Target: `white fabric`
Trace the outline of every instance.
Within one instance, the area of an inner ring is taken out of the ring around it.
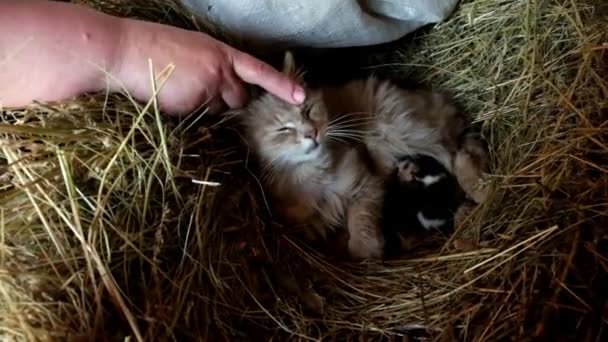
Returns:
[[[385,43],[398,39],[426,24],[440,22],[452,12],[458,0],[181,0],[192,12],[211,21],[229,32],[249,41],[263,45],[300,46],[324,48],[364,46]]]

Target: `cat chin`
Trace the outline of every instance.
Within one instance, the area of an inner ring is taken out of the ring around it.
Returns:
[[[316,160],[320,160],[322,153],[322,149],[320,145],[319,147],[313,149],[309,152],[305,151],[300,151],[293,153],[288,154],[284,156],[283,160],[289,163],[296,164],[300,164],[306,162],[310,162]]]

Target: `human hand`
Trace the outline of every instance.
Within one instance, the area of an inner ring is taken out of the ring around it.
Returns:
[[[157,75],[171,63],[176,67],[158,94],[159,104],[164,111],[177,115],[187,114],[205,104],[211,111],[217,111],[226,105],[231,108],[238,108],[245,104],[247,97],[243,82],[257,85],[291,103],[302,103],[305,95],[301,86],[291,79],[265,63],[249,55],[239,51],[205,34],[164,25],[131,19],[121,19],[121,40],[117,47],[116,54],[111,72],[122,83],[114,86],[124,86],[129,93],[139,100],[148,101],[152,95],[148,58],[151,59]]]

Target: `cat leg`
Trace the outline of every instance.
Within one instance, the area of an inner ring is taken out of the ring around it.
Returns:
[[[434,109],[435,119],[428,122],[437,126],[441,138],[440,143],[450,153],[451,164],[448,168],[455,177],[461,187],[475,202],[480,203],[484,201],[487,195],[488,189],[483,186],[483,174],[488,171],[488,157],[480,134],[474,131],[472,124],[469,117],[459,110],[444,96],[439,94],[435,94],[435,103],[439,105]]]
[[[464,135],[462,146],[456,153],[454,159],[453,172],[463,190],[477,203],[481,203],[486,199],[489,190],[487,185],[484,184],[484,173],[488,171],[488,158],[486,150],[480,138],[470,132]]]
[[[416,153],[424,154],[434,158],[444,166],[456,179],[461,189],[472,199],[478,203],[483,202],[487,196],[488,188],[484,184],[484,173],[488,171],[488,165],[487,154],[481,141],[473,137],[465,137],[463,143],[458,149],[450,151],[446,149],[431,149],[427,148],[423,149],[414,149]]]
[[[306,242],[313,243],[327,240],[327,230],[328,228],[321,219],[319,219],[312,207],[299,203],[283,207],[282,214],[285,220],[299,231]]]
[[[456,178],[462,189],[477,203],[484,201],[487,195],[487,188],[482,187],[482,176],[487,171],[488,163],[486,151],[484,148],[481,136],[473,130],[472,123],[469,117],[455,106],[446,96],[438,93],[429,93],[421,96],[427,100],[422,102],[426,104],[420,107],[412,115],[421,127],[434,128],[439,136],[432,136],[427,139],[427,149],[434,150],[430,154],[447,168]],[[432,148],[433,144],[440,145],[441,149]],[[417,146],[421,147],[418,141]]]
[[[351,205],[347,208],[347,228],[349,235],[348,244],[348,250],[351,257],[356,260],[373,259],[383,259],[384,249],[384,238],[379,219],[381,210],[383,191],[375,190],[364,194],[360,197],[355,199]]]
[[[485,185],[484,174],[489,171],[489,164],[487,152],[483,142],[479,135],[469,132],[463,132],[460,142],[441,140],[434,140],[431,135],[426,146],[412,145],[410,153],[426,155],[431,157],[438,161],[447,171],[455,177],[461,189],[472,199],[477,203],[483,202],[486,199],[489,188]],[[397,167],[403,182],[407,180],[408,175],[417,172],[410,167],[402,168],[400,163]]]
[[[483,202],[487,196],[488,189],[484,185],[483,177],[484,173],[488,171],[488,156],[481,136],[469,129],[471,128],[465,120],[463,115],[457,115],[448,110],[445,119],[435,121],[441,123],[437,128],[438,135],[431,134],[427,136],[426,145],[422,145],[420,141],[412,143],[412,150],[417,153],[429,155],[435,159],[445,167],[450,173],[454,175],[460,186],[468,196],[478,203]],[[454,123],[452,126],[449,119],[453,119]]]

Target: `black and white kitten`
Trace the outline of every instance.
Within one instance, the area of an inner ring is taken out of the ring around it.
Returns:
[[[453,229],[454,215],[456,211],[465,201],[466,195],[459,185],[455,177],[448,172],[438,161],[428,155],[417,155],[401,157],[397,168],[387,184],[386,196],[384,200],[383,227],[385,238],[385,253],[387,257],[395,256],[403,252],[408,242],[408,238],[415,237],[430,233],[434,230],[449,231]]]

